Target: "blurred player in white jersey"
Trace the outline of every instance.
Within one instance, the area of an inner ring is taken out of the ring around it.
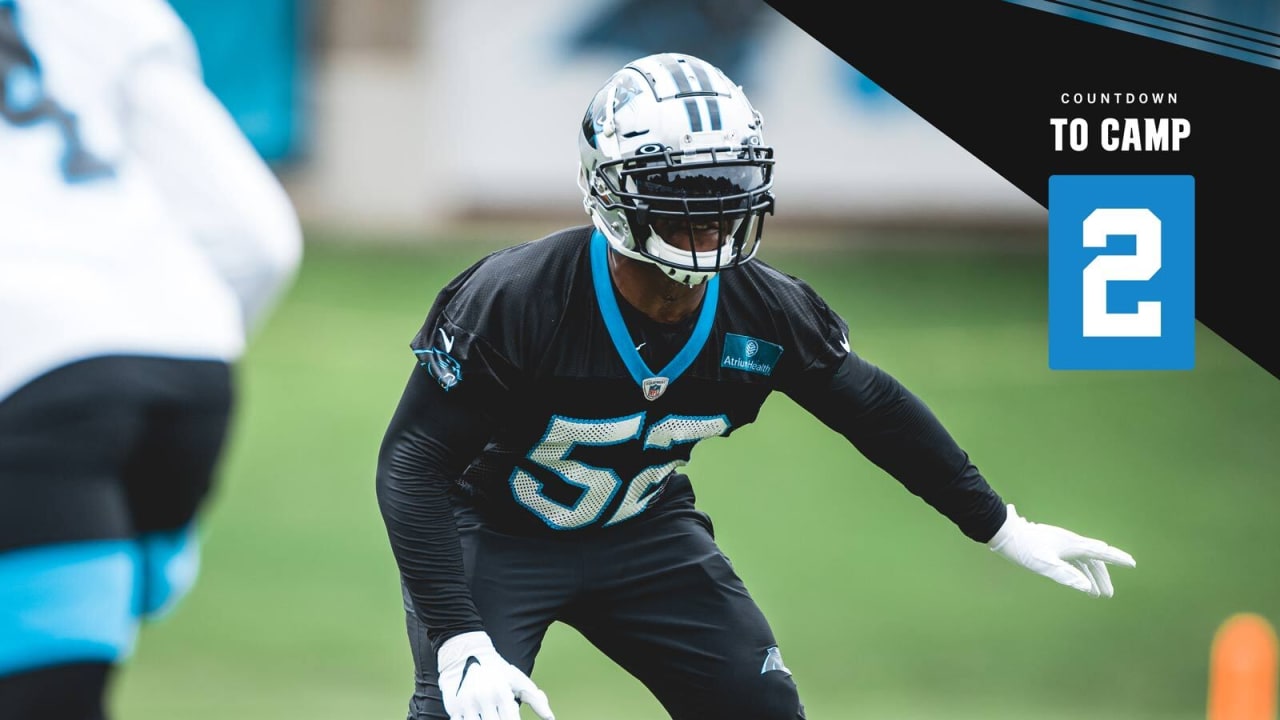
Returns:
[[[233,368],[247,342],[292,280],[303,252],[299,221],[283,188],[229,114],[205,86],[193,37],[165,0],[0,0],[0,718],[7,720],[99,720],[105,717],[111,670],[131,655],[140,623],[168,612],[194,583],[199,565],[198,517],[214,481],[233,407]]]

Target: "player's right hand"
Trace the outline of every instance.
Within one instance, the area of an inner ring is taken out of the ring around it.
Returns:
[[[452,720],[520,720],[519,703],[526,703],[542,720],[554,720],[546,695],[520,670],[503,659],[496,651],[489,636],[484,631],[472,631],[455,636],[443,642],[437,654],[440,688],[445,708]]]

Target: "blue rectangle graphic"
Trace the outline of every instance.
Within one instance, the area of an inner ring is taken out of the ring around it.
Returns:
[[[1057,370],[1187,370],[1195,366],[1194,242],[1194,177],[1186,175],[1053,175],[1049,181],[1049,368]]]

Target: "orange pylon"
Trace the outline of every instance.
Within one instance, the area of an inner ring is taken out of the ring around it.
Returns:
[[[1278,652],[1277,635],[1271,624],[1263,616],[1253,613],[1243,612],[1232,615],[1221,624],[1215,634],[1211,648],[1208,690],[1208,709],[1207,720],[1277,720]]]

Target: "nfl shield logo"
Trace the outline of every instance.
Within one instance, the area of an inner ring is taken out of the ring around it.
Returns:
[[[645,399],[651,401],[655,400],[661,396],[665,391],[669,382],[668,378],[662,377],[653,377],[644,380],[642,383],[642,389]]]

